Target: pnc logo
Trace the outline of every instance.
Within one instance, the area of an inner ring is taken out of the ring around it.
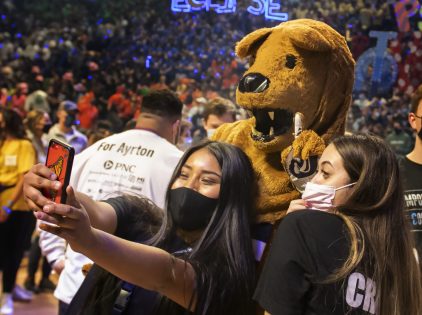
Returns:
[[[108,160],[104,162],[104,165],[103,165],[105,169],[110,169],[112,168],[114,164],[113,161],[109,160]]]

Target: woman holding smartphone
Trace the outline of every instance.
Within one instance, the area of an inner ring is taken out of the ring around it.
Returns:
[[[289,213],[280,224],[253,298],[271,315],[302,314],[348,314],[415,315],[422,314],[422,292],[419,266],[413,252],[413,242],[403,208],[404,203],[399,170],[394,152],[381,139],[365,134],[337,137],[324,151],[319,161],[318,173],[306,187],[301,199],[291,202]]]
[[[52,204],[41,195],[40,188],[53,188],[56,182],[48,180],[52,173],[40,164],[25,178],[25,194],[33,209],[43,208],[36,213],[37,218],[57,225],[41,225],[43,229],[65,238],[74,249],[89,257],[97,264],[120,278],[141,288],[130,298],[144,303],[135,303],[125,314],[237,314],[241,315],[254,313],[251,296],[254,285],[254,265],[249,227],[254,183],[253,172],[249,160],[241,150],[231,145],[215,142],[205,142],[186,151],[174,173],[167,192],[167,205],[162,220],[154,208],[142,199],[131,196],[123,196],[102,202],[94,202],[84,195],[73,192],[71,187],[67,188],[69,205]],[[154,236],[145,242],[154,226],[137,229],[145,221],[139,216],[163,222]],[[127,241],[107,233],[115,234],[137,242]]]

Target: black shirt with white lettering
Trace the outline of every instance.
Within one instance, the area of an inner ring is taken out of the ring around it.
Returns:
[[[315,314],[375,314],[375,286],[370,278],[359,272],[354,272],[343,279],[333,283],[324,283],[328,276],[343,265],[349,251],[349,243],[345,225],[339,216],[315,210],[300,210],[287,215],[280,224],[274,238],[269,255],[263,269],[253,298],[267,311],[272,315]]]
[[[410,219],[411,230],[414,237],[419,256],[422,256],[422,164],[418,164],[410,160],[406,156],[400,160],[400,165],[402,173],[404,191],[405,205],[405,209],[407,213],[407,217]]]

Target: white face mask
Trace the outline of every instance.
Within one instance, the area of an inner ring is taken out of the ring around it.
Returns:
[[[302,199],[309,203],[309,208],[317,210],[326,211],[333,207],[333,202],[335,195],[336,191],[348,187],[352,186],[356,184],[356,182],[352,183],[336,188],[332,186],[319,184],[308,182],[305,187],[305,189],[302,195]]]
[[[213,135],[215,133],[216,129],[208,129],[207,132],[207,136],[209,140]]]

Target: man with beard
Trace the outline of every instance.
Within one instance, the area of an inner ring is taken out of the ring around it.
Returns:
[[[416,248],[419,256],[422,254],[422,180],[421,182],[422,174],[422,85],[420,85],[412,97],[411,107],[408,119],[412,129],[416,132],[416,136],[414,148],[407,156],[402,159],[401,164],[405,198],[405,207],[411,223],[411,227],[414,234]]]

